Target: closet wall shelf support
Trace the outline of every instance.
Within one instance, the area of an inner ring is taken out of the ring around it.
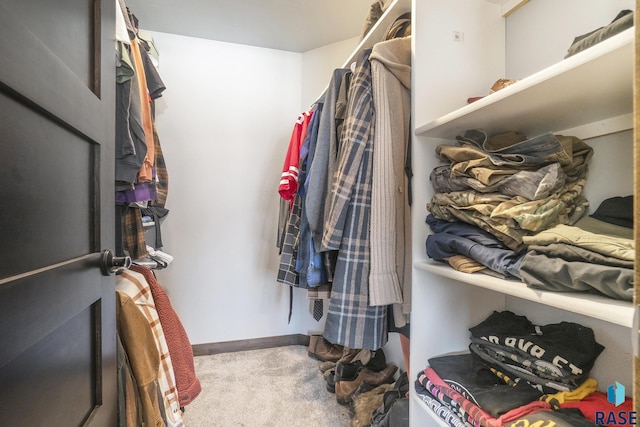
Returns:
[[[460,272],[446,265],[432,261],[420,261],[413,264],[415,268],[455,280],[470,286],[474,286],[496,291],[503,294],[558,308],[626,327],[633,326],[634,308],[632,303],[613,299],[603,296],[574,293],[553,292],[529,288],[524,283],[514,280],[505,280],[480,273],[472,274]]]
[[[512,130],[517,130],[529,136],[534,136],[548,131],[556,132],[632,113],[634,29],[633,27],[594,46],[531,75],[508,87],[438,118],[419,125],[416,129],[416,135],[440,138],[451,139],[469,129],[482,128],[491,134]]]

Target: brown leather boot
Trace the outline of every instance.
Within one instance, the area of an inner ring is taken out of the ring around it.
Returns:
[[[337,362],[341,357],[343,353],[343,349],[342,346],[331,344],[320,335],[311,335],[308,350],[308,355],[318,360],[325,362],[329,361],[332,362]]]
[[[343,347],[343,351],[339,362],[345,364],[351,363],[355,361],[360,361],[362,365],[367,365],[370,360],[372,355],[372,351],[367,349],[354,349]]]
[[[398,368],[395,364],[389,363],[384,369],[378,372],[373,371],[365,367],[359,373],[357,379],[350,381],[338,381],[335,385],[335,391],[337,402],[343,405],[348,405],[351,401],[354,394],[358,388],[363,382],[375,386],[393,382],[393,377]]]
[[[319,366],[319,370],[323,373],[330,369],[334,369],[336,365],[336,362],[330,361],[323,361]]]

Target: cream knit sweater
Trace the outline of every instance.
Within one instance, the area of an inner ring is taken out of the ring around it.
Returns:
[[[375,45],[370,56],[372,71],[372,84],[375,113],[371,226],[370,236],[371,250],[371,266],[369,284],[370,305],[400,304],[394,307],[395,324],[400,327],[407,323],[410,310],[411,268],[410,210],[408,205],[407,180],[404,169],[409,137],[411,66],[411,36],[382,42]]]

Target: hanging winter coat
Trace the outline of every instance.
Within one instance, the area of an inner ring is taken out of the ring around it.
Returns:
[[[359,55],[350,87],[348,109],[338,160],[338,164],[332,185],[329,214],[326,221],[322,245],[322,250],[338,250],[332,290],[324,333],[324,337],[331,342],[351,348],[361,348],[377,350],[387,342],[387,306],[369,306],[370,241],[369,236],[371,205],[371,189],[373,173],[373,136],[374,122],[371,71],[367,50]]]

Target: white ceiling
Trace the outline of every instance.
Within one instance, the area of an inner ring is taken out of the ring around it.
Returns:
[[[139,20],[140,28],[147,30],[276,49],[297,52],[303,52],[336,42],[359,36],[367,15],[374,0],[125,0],[127,7]]]

